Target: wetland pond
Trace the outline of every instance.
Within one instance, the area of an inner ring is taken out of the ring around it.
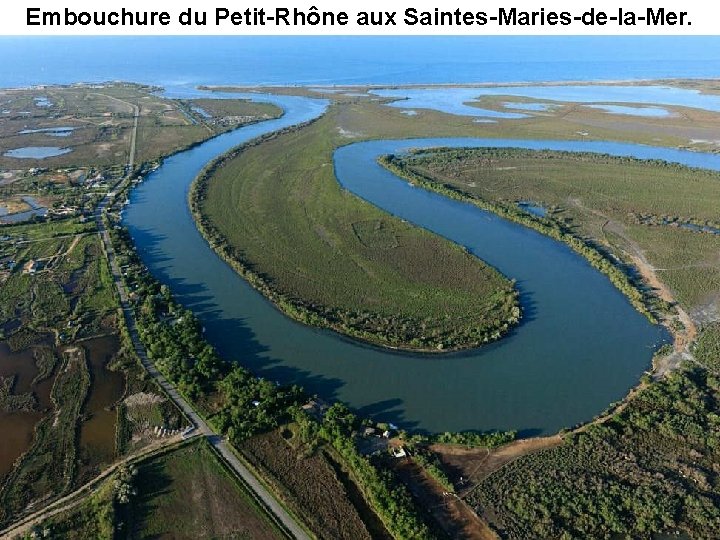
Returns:
[[[112,462],[116,454],[116,433],[117,413],[115,406],[123,396],[126,380],[121,372],[107,369],[108,364],[119,350],[120,344],[117,336],[112,335],[89,339],[81,343],[86,352],[87,362],[92,382],[82,413],[86,418],[81,426],[79,444],[85,466],[91,466]]]
[[[19,351],[12,351],[6,342],[1,342],[0,347],[0,378],[13,378],[12,394],[17,395],[33,393],[36,400],[35,410],[0,410],[0,423],[3,427],[2,440],[0,447],[0,480],[11,471],[16,459],[29,449],[33,441],[34,429],[37,424],[52,407],[50,394],[54,376],[50,376],[39,381],[35,380],[39,373],[33,348],[29,348]]]
[[[124,218],[141,256],[155,276],[170,286],[177,299],[198,314],[206,330],[206,337],[227,358],[236,360],[264,378],[285,383],[296,383],[326,399],[342,399],[360,413],[407,428],[427,431],[517,429],[523,436],[545,434],[586,421],[626,394],[650,365],[653,351],[670,338],[662,327],[651,325],[604,276],[563,244],[473,206],[412,187],[377,164],[377,157],[421,147],[452,146],[486,146],[597,152],[651,159],[660,159],[720,170],[720,156],[639,145],[601,142],[464,139],[426,139],[354,143],[336,150],[334,157],[336,175],[342,187],[390,213],[457,242],[516,281],[525,313],[521,324],[503,340],[477,350],[438,356],[397,353],[360,344],[330,332],[307,327],[285,317],[214,254],[197,230],[187,205],[188,186],[206,163],[221,153],[259,135],[314,118],[327,107],[324,101],[288,96],[237,95],[276,103],[286,111],[284,117],[237,129],[170,158],[133,191]]]
[[[19,159],[43,159],[63,155],[72,152],[72,148],[67,148],[44,146],[32,146],[28,147],[23,147],[9,150],[4,153],[3,156]]]

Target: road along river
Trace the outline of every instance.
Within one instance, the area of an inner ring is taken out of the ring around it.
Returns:
[[[669,337],[662,327],[650,325],[603,276],[563,244],[477,208],[412,186],[375,164],[377,156],[423,146],[504,146],[597,152],[665,160],[720,170],[720,156],[622,143],[469,139],[436,139],[361,142],[338,149],[335,154],[335,170],[341,186],[393,214],[457,242],[517,281],[525,311],[522,323],[508,337],[479,350],[435,356],[396,353],[353,342],[334,333],[306,327],[285,317],[214,254],[197,230],[187,205],[188,187],[205,164],[222,153],[257,136],[314,118],[323,112],[327,103],[296,96],[259,97],[284,107],[284,117],[241,128],[171,157],[132,192],[124,218],[143,259],[155,276],[170,286],[177,299],[196,313],[205,325],[207,338],[227,358],[234,359],[267,379],[297,383],[327,399],[343,399],[361,413],[405,427],[433,431],[480,429],[517,429],[524,435],[547,433],[591,418],[627,392],[649,366],[654,349]]]

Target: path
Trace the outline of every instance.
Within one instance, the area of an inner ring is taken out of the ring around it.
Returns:
[[[135,159],[138,124],[140,113],[140,107],[137,105],[111,95],[103,93],[96,93],[92,95],[99,95],[122,104],[129,107],[133,115],[133,128],[131,134],[130,146],[128,155],[127,174],[131,174],[135,164]]]
[[[180,435],[159,440],[152,443],[135,453],[129,455],[110,466],[93,479],[74,491],[58,499],[41,509],[25,517],[4,530],[0,531],[0,538],[20,537],[30,532],[33,527],[60,513],[73,509],[84,501],[86,497],[97,491],[103,481],[115,472],[120,466],[144,459],[154,454],[164,450],[168,447],[181,441]]]

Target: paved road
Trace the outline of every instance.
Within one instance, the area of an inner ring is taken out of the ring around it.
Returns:
[[[135,352],[148,372],[195,426],[208,440],[225,460],[227,464],[240,476],[255,495],[276,517],[289,533],[298,540],[310,540],[309,536],[295,520],[247,467],[234,454],[228,442],[215,432],[211,428],[179,393],[173,385],[160,373],[149,359],[140,340],[133,311],[128,299],[128,295],[109,235],[101,216],[113,197],[112,193],[103,199],[96,209],[95,216],[96,223],[105,248],[111,269],[111,273],[120,299],[121,306],[129,333]]]
[[[140,114],[140,109],[138,105],[133,105],[133,129],[131,135],[130,149],[128,161],[128,174],[130,174],[134,168],[135,160],[136,142],[137,140],[138,122]]]

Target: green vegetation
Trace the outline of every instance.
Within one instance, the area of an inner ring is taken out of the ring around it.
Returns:
[[[401,539],[411,538],[415,539],[432,538],[431,533],[421,517],[408,492],[379,458],[369,458],[360,454],[355,443],[355,435],[360,426],[359,419],[340,403],[335,403],[328,409],[319,425],[311,418],[299,411],[294,416],[299,425],[299,433],[304,442],[312,447],[322,443],[327,443],[342,457],[363,493],[384,524],[387,530],[394,538]]]
[[[713,375],[697,368],[675,373],[643,388],[627,406],[604,424],[591,426],[585,431],[568,437],[562,445],[520,458],[508,464],[481,482],[467,499],[505,538],[610,538],[618,535],[636,538],[649,538],[650,533],[683,531],[693,538],[713,538],[720,527],[720,505],[717,464],[720,457],[720,419],[717,414],[717,404],[720,397],[720,381]]]
[[[632,304],[655,323],[655,317],[648,307],[651,303],[651,299],[645,295],[638,285],[633,282],[631,277],[588,241],[576,235],[562,222],[534,216],[521,210],[514,204],[491,202],[475,197],[454,186],[438,182],[431,178],[416,171],[413,165],[416,158],[424,162],[431,162],[434,157],[425,157],[415,158],[409,163],[395,156],[383,156],[379,162],[396,174],[427,189],[429,189],[458,200],[469,201],[483,209],[491,211],[503,217],[537,230],[550,237],[565,243],[588,260],[592,266],[608,276],[613,284],[626,295]],[[443,159],[451,160],[458,159],[454,152],[465,152],[462,150],[441,149],[438,151],[444,153]]]
[[[13,271],[6,273],[5,282],[0,290],[0,325],[17,321],[21,325],[17,332],[27,332],[45,333],[50,329],[66,341],[99,332],[104,317],[115,309],[114,290],[102,254],[98,237],[88,233],[88,227],[71,222],[65,224],[57,223],[47,224],[47,236],[36,237],[38,232],[45,229],[46,225],[28,225],[2,228],[4,234],[11,239],[7,257],[14,262]],[[34,340],[30,337],[24,338],[17,337],[16,349],[26,346]],[[34,263],[36,268],[34,272],[27,271],[27,266]]]
[[[223,361],[203,339],[200,326],[193,314],[173,300],[167,287],[159,284],[145,270],[133,248],[126,230],[112,228],[113,245],[119,258],[128,267],[124,278],[133,292],[139,332],[158,368],[190,399],[204,412],[219,431],[228,436],[234,445],[251,450],[245,456],[271,475],[279,469],[285,472],[274,477],[278,483],[277,491],[287,490],[297,498],[297,476],[302,467],[288,474],[287,452],[276,453],[262,461],[263,433],[293,419],[298,423],[301,440],[313,449],[323,444],[330,445],[356,480],[365,497],[395,538],[426,538],[428,534],[407,492],[389,473],[359,453],[355,445],[354,434],[359,422],[342,404],[334,404],[319,425],[298,408],[305,398],[300,388],[278,386],[254,377],[238,365]],[[309,464],[309,471],[326,470],[322,474],[330,473],[329,464]],[[306,489],[313,486],[309,480],[301,485]],[[317,522],[319,526],[328,527],[327,523]],[[312,504],[312,511],[317,511],[317,504]],[[301,515],[310,515],[306,509]]]
[[[708,369],[717,373],[720,369],[720,323],[714,322],[703,328],[695,345],[693,352],[698,362]]]
[[[37,401],[33,393],[14,394],[13,389],[16,377],[0,377],[0,411],[4,412],[23,411],[31,411],[35,409],[37,405]]]
[[[181,102],[181,106],[186,107],[186,111],[199,122],[207,125],[212,129],[216,131],[230,130],[248,124],[279,117],[283,114],[281,108],[269,103],[260,103],[242,99],[195,99]]]
[[[455,492],[454,485],[444,470],[442,464],[436,454],[423,448],[416,448],[412,455],[413,460],[418,464],[433,478],[441,485],[446,492],[453,493]]]
[[[489,432],[485,433],[473,432],[458,432],[456,433],[447,432],[431,437],[434,442],[449,444],[456,444],[465,446],[469,448],[474,447],[494,448],[513,441],[516,436],[516,432]]]
[[[219,460],[206,439],[202,439],[139,464],[133,481],[129,504],[119,512],[118,520],[126,538],[164,538],[185,539],[240,538],[275,539],[285,537],[237,479]]]
[[[336,124],[340,110],[332,109],[324,118],[304,127],[257,141],[212,164],[195,184],[191,198],[196,218],[210,244],[254,286],[290,316],[307,324],[326,326],[358,338],[386,346],[435,351],[472,347],[496,339],[521,317],[512,283],[453,243],[397,220],[342,190],[335,179],[331,165],[333,149],[344,142]]]
[[[52,347],[34,347],[34,355],[35,365],[37,369],[37,373],[33,380],[33,385],[41,382],[51,376],[57,364],[58,359]]]
[[[49,519],[34,527],[24,538],[47,538],[67,540],[125,538],[131,539],[142,538],[251,538],[274,539],[286,537],[255,501],[240,481],[223,465],[205,439],[201,438],[160,452],[154,452],[151,456],[122,465],[78,505]]]
[[[120,470],[116,475],[103,483],[97,491],[89,496],[79,505],[73,509],[53,517],[33,528],[24,538],[30,540],[36,538],[44,538],[68,540],[107,539],[113,538],[115,530],[116,509],[118,505],[116,494],[118,484],[126,474],[126,470]]]
[[[714,202],[720,198],[720,173],[655,160],[643,160],[588,153],[483,148],[479,149],[440,149],[392,161],[432,189],[443,189],[445,194],[472,197],[476,202],[536,228],[552,228],[581,239],[589,239],[627,264],[629,254],[644,253],[673,291],[681,305],[689,309],[720,289],[720,268],[714,255],[720,248],[720,235],[699,232],[683,227],[688,224],[718,226],[718,217]],[[517,201],[530,201],[540,204],[549,210],[547,219],[536,219],[516,207]]]

